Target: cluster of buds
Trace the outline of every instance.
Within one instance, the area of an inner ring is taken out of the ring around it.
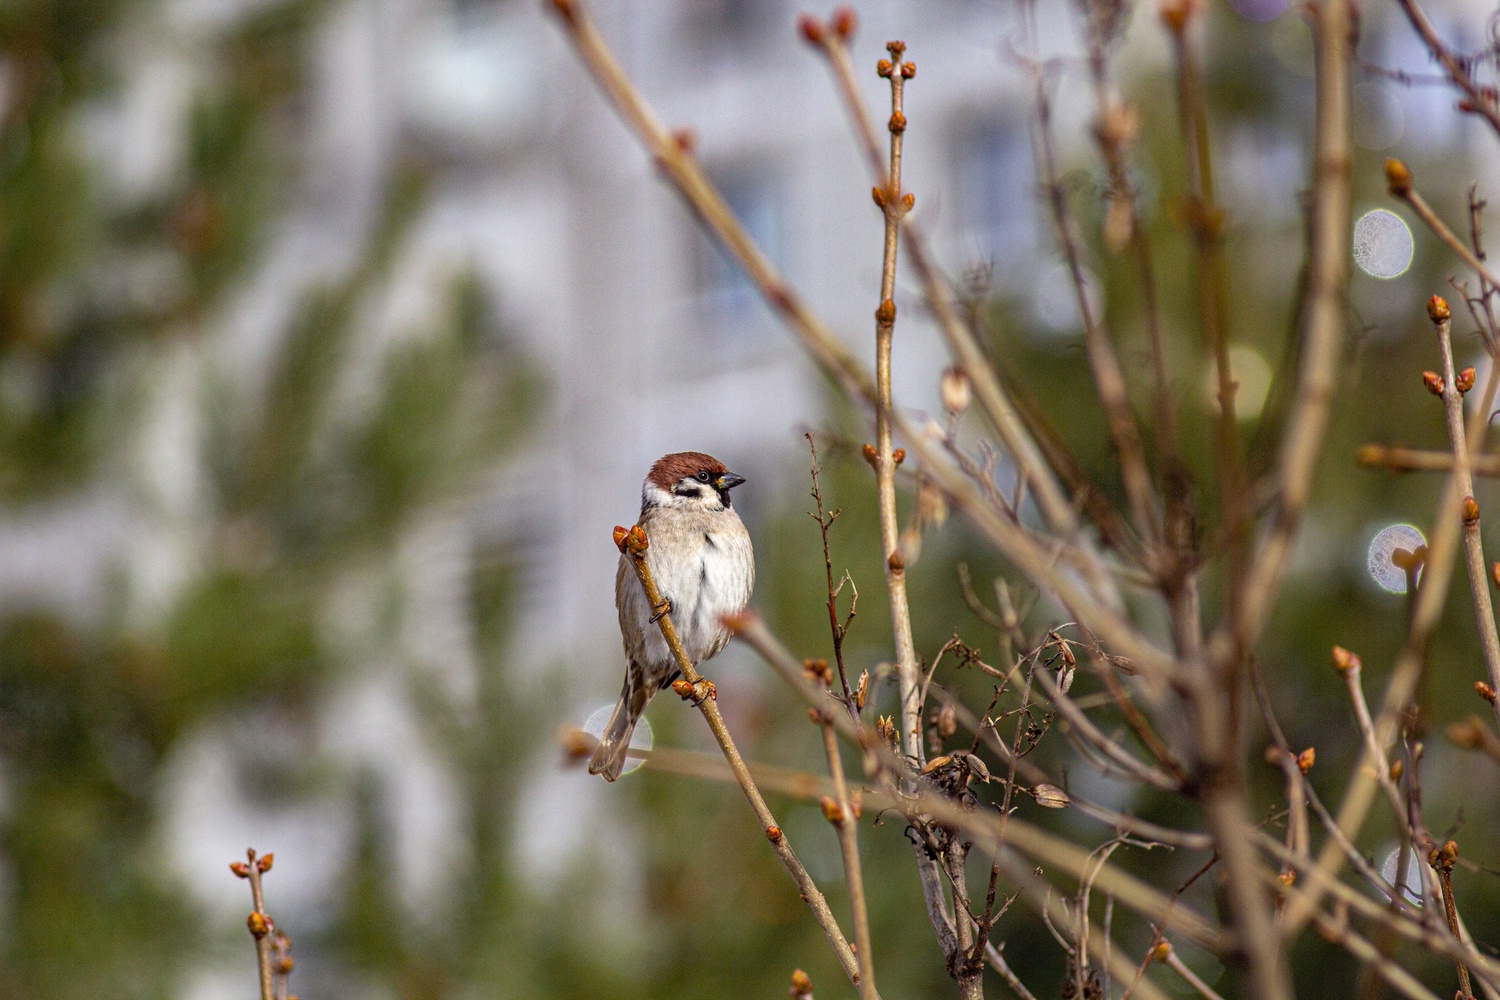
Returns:
[[[1332,650],[1332,662],[1335,668],[1343,675],[1360,669],[1362,664],[1358,655],[1340,646],[1335,645]]]
[[[803,665],[804,676],[811,682],[821,682],[825,687],[831,685],[833,681],[833,670],[826,659],[818,658],[806,658]]]
[[[867,442],[862,445],[861,453],[866,462],[873,468],[878,468],[878,453],[874,445]],[[895,448],[892,453],[892,458],[896,466],[900,466],[904,461],[906,454],[904,448]]]
[[[798,19],[798,28],[804,39],[811,44],[825,46],[834,40],[845,45],[851,41],[857,29],[857,17],[852,7],[844,6],[835,10],[830,20],[826,23],[812,15],[804,15]]]
[[[613,528],[613,539],[618,549],[623,553],[640,556],[649,548],[649,541],[643,529],[638,525],[627,528],[618,525]]]
[[[1428,856],[1429,863],[1434,869],[1444,873],[1450,872],[1454,866],[1459,852],[1457,842],[1450,840],[1440,847],[1433,847]]]

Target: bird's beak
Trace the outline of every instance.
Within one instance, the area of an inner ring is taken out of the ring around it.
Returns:
[[[717,477],[715,484],[717,490],[725,492],[733,488],[746,482],[745,478],[732,472],[726,472]]]

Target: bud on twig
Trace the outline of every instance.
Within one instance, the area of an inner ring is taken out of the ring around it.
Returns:
[[[892,453],[892,457],[895,465],[899,466],[904,462],[906,455],[905,449],[897,447]]]
[[[838,802],[830,796],[823,796],[820,800],[820,807],[824,816],[830,823],[839,824],[843,822],[845,814]]]
[[[679,678],[671,683],[671,690],[685,700],[693,698],[695,694],[694,686],[685,679]]]
[[[885,324],[890,324],[895,322],[897,312],[895,303],[892,299],[888,298],[883,300],[877,309],[875,316],[878,323]]]
[[[1434,295],[1427,301],[1427,311],[1432,322],[1437,323],[1448,321],[1451,317],[1451,312],[1448,304],[1442,296]]]
[[[1402,161],[1390,157],[1385,164],[1385,170],[1389,193],[1395,196],[1403,197],[1409,193],[1412,187],[1413,180],[1410,170]]]
[[[229,864],[231,871],[241,879],[249,878],[250,874],[249,866],[244,862],[235,861]]]
[[[1424,384],[1430,393],[1436,396],[1440,396],[1444,393],[1445,385],[1444,380],[1435,372],[1429,370],[1423,372],[1422,376]]]
[[[1397,758],[1390,766],[1388,776],[1393,783],[1399,782],[1404,774],[1404,762]]]
[[[849,6],[841,6],[834,11],[830,25],[833,31],[840,41],[847,42],[851,40],[857,29],[857,17],[854,9]]]
[[[1172,947],[1169,942],[1163,940],[1153,947],[1149,953],[1149,960],[1159,962],[1164,962],[1172,955]]]
[[[804,39],[810,44],[821,45],[825,44],[826,27],[822,21],[810,14],[804,14],[798,20],[798,28]]]
[[[768,840],[773,843],[777,843],[781,841],[783,833],[780,827],[775,825],[767,826],[765,832]]]
[[[1341,673],[1360,670],[1361,662],[1359,656],[1344,648],[1336,645],[1332,651],[1332,661],[1335,668]]]
[[[1302,774],[1306,775],[1313,767],[1315,763],[1315,748],[1309,747],[1296,756],[1296,760],[1298,767]]]
[[[907,61],[902,64],[902,74],[905,79],[911,79],[915,77],[916,73],[916,67],[914,62]]]
[[[1477,503],[1471,495],[1464,498],[1462,509],[1463,519],[1466,524],[1472,524],[1478,521],[1480,517],[1480,509]]]
[[[877,62],[877,75],[882,78],[888,78],[892,70],[892,64],[890,60],[882,58]]]
[[[875,447],[868,442],[863,444],[861,451],[863,457],[872,468],[877,468],[878,456]]]
[[[266,936],[269,932],[269,926],[265,915],[258,911],[252,911],[247,918],[247,926],[252,936],[258,939]]]
[[[1492,704],[1496,702],[1496,692],[1492,686],[1486,682],[1482,681],[1477,681],[1474,685],[1475,690],[1478,695],[1488,702]]]
[[[1455,380],[1455,386],[1461,394],[1466,393],[1472,389],[1475,383],[1476,375],[1476,371],[1474,367],[1466,367],[1457,373]]]
[[[274,863],[274,853],[267,853],[259,858],[256,863],[256,867],[260,873],[268,872],[272,867]]]
[[[789,994],[792,1000],[810,1000],[812,993],[812,984],[808,975],[804,970],[798,968],[792,973]]]
[[[855,699],[856,711],[862,711],[865,705],[867,697],[869,681],[869,670],[863,670],[858,680],[855,692]]]

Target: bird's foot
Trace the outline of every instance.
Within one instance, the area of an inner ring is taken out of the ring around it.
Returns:
[[[706,699],[716,701],[717,697],[716,686],[708,679],[700,677],[696,684],[680,678],[672,683],[672,690],[685,701],[689,701],[696,707]]]
[[[663,617],[671,613],[673,606],[671,600],[664,597],[661,603],[653,607],[653,615],[649,620],[649,624],[656,624]]]

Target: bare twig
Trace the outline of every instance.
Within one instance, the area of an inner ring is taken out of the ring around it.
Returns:
[[[1454,466],[1454,459],[1451,453],[1415,449],[1396,445],[1387,446],[1371,443],[1360,446],[1356,453],[1356,460],[1360,465],[1371,468],[1383,468],[1396,473],[1424,471],[1450,472]],[[1470,470],[1473,475],[1484,476],[1500,476],[1500,454],[1487,453],[1474,456]]]
[[[276,1000],[272,957],[273,943],[272,936],[276,931],[275,924],[265,910],[262,876],[271,869],[274,862],[274,855],[269,853],[259,857],[254,849],[247,849],[245,862],[231,862],[230,867],[232,872],[241,878],[249,881],[252,894],[253,908],[247,919],[247,926],[255,942],[261,1000]]]
[[[1429,314],[1433,321],[1443,362],[1444,384],[1442,393],[1454,462],[1453,474],[1459,490],[1464,496],[1462,538],[1480,644],[1490,685],[1500,689],[1500,634],[1497,630],[1490,593],[1490,581],[1483,550],[1480,528],[1480,509],[1475,499],[1469,460],[1471,447],[1465,436],[1461,383],[1453,359],[1450,330],[1451,320],[1448,304],[1440,296],[1433,296],[1428,303]],[[1473,371],[1468,369],[1466,376],[1468,387],[1472,389]],[[1500,700],[1496,700],[1496,716],[1500,720]]]
[[[1500,138],[1500,107],[1492,90],[1478,85],[1464,60],[1443,41],[1421,7],[1413,0],[1397,0],[1400,6],[1432,55],[1443,67],[1451,83],[1466,96],[1461,108],[1481,115]]]
[[[682,645],[668,611],[658,617],[657,624],[682,673],[683,696],[695,703],[706,721],[769,841],[796,883],[800,893],[827,937],[850,980],[858,985],[860,978],[858,963],[824,897],[790,846],[787,836],[774,818],[719,713],[713,685],[699,674]],[[638,525],[628,530],[616,528],[617,543],[630,560],[651,607],[662,608],[664,603],[652,576],[645,555],[650,541]]]

